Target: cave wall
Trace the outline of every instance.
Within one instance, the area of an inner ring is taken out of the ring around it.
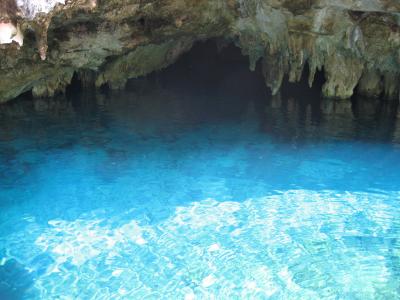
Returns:
[[[324,71],[326,81],[321,91],[327,97],[348,98],[355,92],[372,97],[399,98],[400,68],[400,3],[395,0],[154,0],[72,0],[68,1],[2,0],[0,7],[0,36],[3,27],[15,30],[8,39],[5,29],[0,47],[0,102],[4,102],[30,90],[35,97],[46,97],[63,92],[70,83],[75,72],[86,85],[107,85],[114,89],[124,88],[127,79],[142,76],[170,65],[183,53],[189,50],[196,41],[217,38],[223,42],[234,42],[248,56],[250,69],[254,69],[257,62],[261,62],[266,84],[274,94],[278,93],[285,75],[293,82],[299,80],[307,64],[309,69],[309,84],[312,85],[316,70]]]

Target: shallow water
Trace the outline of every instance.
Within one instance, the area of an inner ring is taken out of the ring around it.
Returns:
[[[246,66],[230,62],[220,67],[223,74],[210,72],[211,64],[183,64],[147,79],[133,81],[127,91],[104,94],[72,92],[70,97],[42,101],[22,100],[0,107],[0,299],[337,299],[400,299],[400,125],[395,108],[390,103],[361,99],[353,103],[322,101],[315,92],[298,86],[288,86],[281,98],[270,98],[257,74],[247,73]]]

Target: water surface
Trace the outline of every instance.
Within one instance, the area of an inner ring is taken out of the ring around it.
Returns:
[[[214,62],[201,61],[196,63],[185,57],[182,63],[160,74],[131,82],[126,91],[104,93],[72,91],[69,96],[48,100],[20,100],[0,108],[0,299],[400,299],[400,124],[393,104],[358,98],[352,102],[320,100],[317,90],[308,90],[301,86],[288,85],[280,98],[268,95],[261,78],[240,62],[228,61],[215,68]]]

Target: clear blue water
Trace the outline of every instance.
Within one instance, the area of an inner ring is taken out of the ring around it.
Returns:
[[[311,92],[292,85],[293,93],[271,100],[257,74],[247,73],[245,65],[229,62],[219,67],[223,74],[210,72],[213,64],[200,63],[184,68],[187,62],[160,75],[133,82],[128,90],[110,94],[72,93],[72,97],[41,101],[22,100],[0,108],[0,299],[400,299],[400,122],[392,105],[362,99],[355,103],[323,101]]]

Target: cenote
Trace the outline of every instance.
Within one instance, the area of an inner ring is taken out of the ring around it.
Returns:
[[[213,42],[199,43],[173,65],[162,71],[130,81],[124,90],[81,88],[77,79],[65,95],[47,99],[32,99],[28,94],[0,107],[0,299],[400,299],[400,120],[394,102],[355,97],[350,101],[323,100],[320,96],[321,75],[312,89],[304,81],[298,84],[285,83],[279,96],[271,96],[257,67],[254,72],[249,72],[247,59],[233,45],[219,51]]]

